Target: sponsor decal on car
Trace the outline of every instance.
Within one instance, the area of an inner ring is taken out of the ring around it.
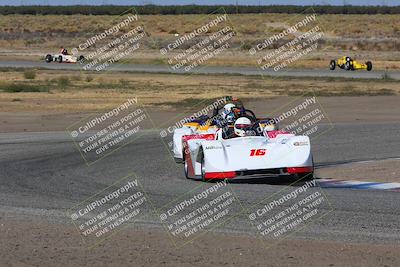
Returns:
[[[222,149],[222,147],[220,146],[206,146],[205,149]]]
[[[296,146],[306,146],[310,144],[306,141],[302,141],[300,142],[294,142],[293,145]]]

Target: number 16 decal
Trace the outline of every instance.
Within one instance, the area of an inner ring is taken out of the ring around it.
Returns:
[[[252,149],[250,155],[251,156],[264,156],[266,153],[266,149]]]

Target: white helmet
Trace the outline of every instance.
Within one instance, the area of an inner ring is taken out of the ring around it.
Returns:
[[[242,137],[246,136],[246,131],[251,129],[252,125],[251,120],[245,117],[241,117],[237,119],[234,125],[234,133],[238,136]]]
[[[235,106],[235,104],[231,103],[229,103],[225,105],[223,109],[223,114],[224,118],[229,114],[233,111],[232,110]]]

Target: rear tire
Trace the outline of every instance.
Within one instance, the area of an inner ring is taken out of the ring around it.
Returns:
[[[367,61],[366,63],[367,67],[367,71],[371,71],[372,69],[372,62],[371,61]]]
[[[52,55],[48,54],[47,54],[45,58],[45,60],[48,64],[49,63],[53,61],[53,59]]]
[[[335,70],[336,66],[336,64],[335,60],[331,60],[330,63],[329,67],[330,69],[331,70]]]
[[[186,160],[184,160],[183,164],[184,162],[184,170],[185,176],[187,179],[191,179],[192,178],[188,176],[188,164]]]
[[[297,174],[297,180],[305,181],[309,181],[314,179],[314,172],[310,172],[312,173],[307,173]]]
[[[315,166],[313,158],[313,155],[312,158],[312,163],[313,171],[308,173],[305,173],[297,174],[297,180],[306,181],[314,180],[314,173],[315,167],[313,166]]]
[[[78,60],[81,64],[82,63],[85,61],[85,57],[82,55],[81,54],[78,58]]]

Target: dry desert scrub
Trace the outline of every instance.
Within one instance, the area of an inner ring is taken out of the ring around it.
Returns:
[[[138,97],[143,105],[167,109],[173,109],[178,105],[184,105],[189,106],[193,99],[200,100],[207,100],[228,95],[232,95],[245,99],[257,98],[259,99],[277,96],[308,94],[312,92],[321,96],[331,96],[394,95],[399,93],[398,81],[389,79],[375,80],[332,78],[303,78],[285,77],[279,78],[236,75],[207,75],[207,79],[202,75],[143,74],[139,73],[113,73],[89,74],[72,71],[37,70],[36,80],[25,80],[19,71],[9,71],[0,79],[0,112],[11,111],[53,111],[57,112],[90,111],[97,111],[117,104],[133,96]],[[69,80],[66,84],[60,84],[59,80]],[[90,77],[90,81],[83,79],[76,77]],[[13,91],[6,88],[24,88]],[[20,101],[14,101],[17,97]]]

